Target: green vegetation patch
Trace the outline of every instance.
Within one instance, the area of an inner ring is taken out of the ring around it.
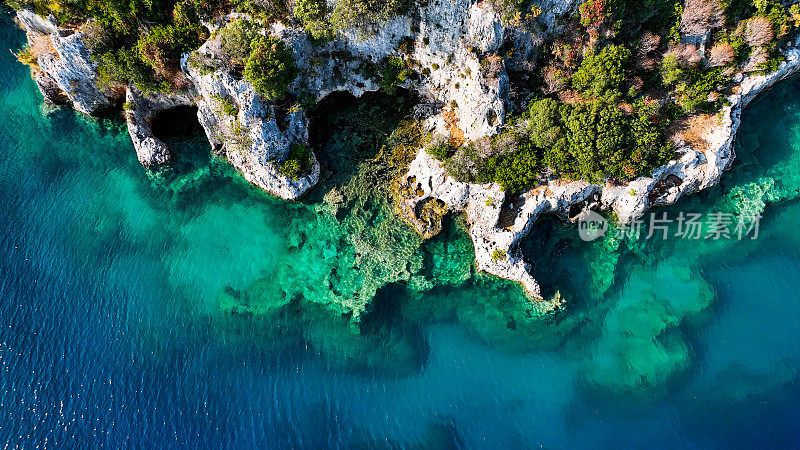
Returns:
[[[313,153],[306,145],[297,143],[291,145],[287,158],[279,167],[279,172],[289,178],[296,181],[308,174],[311,170],[313,162]]]

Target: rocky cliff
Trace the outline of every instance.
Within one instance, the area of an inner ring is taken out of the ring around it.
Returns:
[[[70,102],[80,112],[91,115],[111,106],[112,93],[100,90],[96,85],[97,76],[96,72],[97,64],[91,60],[89,52],[83,42],[83,32],[60,29],[53,18],[44,19],[30,11],[24,10],[17,13],[17,20],[26,32],[29,46],[36,61],[36,65],[33,69],[34,79],[45,98],[54,103]]]
[[[492,136],[502,128],[511,109],[509,70],[528,70],[546,34],[558,30],[560,15],[572,13],[577,3],[572,0],[544,0],[538,3],[542,11],[538,18],[523,25],[508,26],[490,3],[470,0],[431,0],[405,16],[397,17],[370,33],[348,31],[336,40],[322,43],[311,40],[303,30],[277,22],[267,31],[288,43],[300,73],[289,90],[297,98],[319,101],[334,92],[347,92],[357,97],[380,88],[384,82],[376,71],[389,59],[404,60],[415,72],[396,80],[397,84],[420,93],[425,130],[461,142]],[[742,77],[715,125],[706,132],[703,149],[679,140],[677,157],[649,175],[619,186],[555,180],[510,199],[500,186],[463,183],[449,177],[439,162],[421,149],[402,181],[400,211],[423,236],[435,235],[441,227],[442,211],[467,213],[478,269],[521,283],[533,299],[541,300],[541,292],[533,275],[535,268],[525,261],[518,247],[539,217],[547,212],[567,218],[588,207],[613,211],[622,223],[642,216],[650,207],[673,203],[682,196],[715,185],[734,159],[733,144],[742,108],[765,88],[800,71],[799,41],[776,71],[767,75]],[[265,100],[226,63],[214,37],[197,50],[184,55],[180,65],[189,83],[185,93],[176,96],[144,95],[128,87],[125,117],[141,163],[149,168],[169,163],[172,155],[165,144],[152,135],[151,122],[154,113],[177,105],[196,104],[199,119],[216,153],[225,156],[250,182],[283,199],[297,199],[318,183],[321,167],[313,155],[310,172],[295,180],[282,174],[280,168],[292,145],[308,142],[308,119],[302,107]],[[81,31],[60,30],[52,19],[46,20],[26,10],[16,14],[26,32],[37,61],[34,77],[45,96],[54,101],[69,101],[82,113],[91,114],[111,105],[112,94],[96,88],[96,67],[83,43]],[[543,309],[557,309],[562,301],[558,298],[537,303]],[[238,15],[231,15],[206,26],[213,31]]]
[[[649,176],[641,177],[622,185],[596,185],[580,181],[568,182],[557,180],[531,190],[516,198],[508,198],[497,185],[480,185],[457,182],[447,175],[440,162],[421,149],[403,179],[405,196],[401,208],[411,224],[423,234],[435,233],[437,225],[421,216],[420,211],[426,203],[435,200],[442,201],[450,212],[465,212],[470,225],[470,235],[474,244],[478,269],[522,284],[532,298],[541,300],[543,308],[558,308],[563,300],[559,298],[544,301],[534,276],[535,268],[523,258],[519,245],[529,234],[535,221],[544,213],[556,214],[566,219],[587,208],[613,211],[622,224],[639,218],[652,207],[671,204],[683,196],[694,193],[717,184],[724,171],[730,167],[735,157],[733,146],[743,108],[759,94],[776,83],[800,73],[800,37],[794,46],[785,52],[786,59],[775,72],[764,75],[742,76],[734,94],[729,96],[729,106],[724,107],[715,126],[708,129],[703,137],[708,145],[703,148],[694,148],[687,143],[679,141],[678,157],[657,169]]]

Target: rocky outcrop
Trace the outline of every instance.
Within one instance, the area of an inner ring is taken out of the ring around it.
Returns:
[[[379,89],[383,62],[390,57],[406,60],[421,75],[400,80],[403,86],[419,92],[427,105],[434,105],[425,122],[428,129],[458,139],[475,139],[496,133],[505,120],[509,82],[504,58],[496,54],[508,39],[531,50],[533,34],[517,29],[513,32],[503,25],[498,14],[489,3],[470,0],[431,0],[408,16],[394,18],[370,34],[354,31],[345,32],[337,40],[321,44],[312,40],[301,30],[278,23],[269,31],[290,44],[301,74],[291,88],[296,97],[320,100],[333,92],[348,92],[356,96]],[[281,111],[272,104],[259,98],[248,83],[233,75],[229,64],[221,60],[218,45],[212,38],[199,50],[183,57],[182,68],[192,83],[200,120],[213,146],[243,173],[247,179],[270,193],[286,199],[297,198],[313,186],[319,178],[319,164],[314,160],[310,174],[298,180],[287,179],[278,169],[292,143],[307,141],[307,119],[301,110]],[[41,72],[36,78],[41,90],[51,100],[69,100],[80,111],[90,114],[110,105],[108,97],[95,86],[96,67],[82,41],[82,33],[60,30],[52,20],[45,20],[29,11],[19,11],[19,20],[28,33],[32,48],[36,49]],[[168,163],[171,157],[168,147],[153,135],[149,122],[154,113],[170,105],[168,98],[145,98],[130,88],[126,94],[129,109],[125,114],[138,156],[143,165],[150,167]],[[574,6],[573,0],[558,0],[543,5],[545,27],[554,25],[556,16]],[[212,31],[241,14],[234,14],[207,25]]]
[[[562,305],[560,297],[544,301],[535,278],[535,268],[523,259],[519,245],[529,234],[536,220],[544,213],[552,213],[568,219],[573,212],[590,208],[613,210],[621,222],[625,223],[640,218],[650,207],[671,204],[684,195],[695,193],[718,183],[723,172],[730,167],[735,156],[733,147],[742,109],[760,93],[780,81],[800,73],[800,37],[794,47],[785,52],[786,60],[774,73],[743,78],[734,94],[729,97],[730,106],[723,108],[718,126],[708,130],[705,140],[709,143],[708,148],[696,149],[683,142],[676,159],[655,170],[651,176],[642,177],[620,186],[591,184],[584,182],[567,182],[556,180],[527,192],[517,198],[506,198],[499,186],[460,183],[448,176],[439,162],[421,149],[403,179],[401,210],[416,229],[425,235],[437,230],[437,226],[420,220],[418,206],[435,198],[444,202],[450,211],[465,212],[470,226],[469,232],[475,248],[476,265],[479,270],[521,283],[532,298],[542,301],[540,308],[555,309]]]
[[[385,59],[391,57],[410,61],[423,76],[418,79],[407,79],[401,84],[420,93],[429,105],[439,105],[425,121],[429,130],[461,139],[474,139],[496,133],[505,119],[508,79],[503,59],[494,54],[504,43],[506,29],[491,6],[469,0],[434,0],[419,9],[417,19],[410,16],[398,17],[383,25],[373,35],[347,31],[337,40],[325,43],[313,42],[304,31],[277,23],[269,31],[291,45],[295,62],[301,72],[290,91],[298,97],[319,100],[334,92],[347,92],[357,97],[380,88],[380,72]],[[307,141],[307,122],[302,110],[282,114],[269,102],[261,101],[247,82],[234,76],[226,65],[217,43],[212,39],[197,51],[183,56],[182,67],[195,88],[200,120],[210,140],[252,182],[272,194],[289,199],[297,198],[316,183],[319,177],[319,166],[315,159],[311,174],[299,180],[290,180],[280,174],[276,167],[286,158],[291,143]],[[212,28],[224,26],[230,15]]]
[[[442,200],[451,212],[465,212],[469,227],[469,233],[474,246],[477,269],[520,283],[532,298],[540,300],[539,308],[552,311],[562,306],[560,297],[544,301],[530,263],[525,261],[519,247],[520,241],[527,237],[535,221],[544,213],[553,213],[567,218],[572,205],[597,202],[601,187],[583,182],[562,183],[557,181],[527,192],[518,198],[508,198],[502,188],[495,184],[474,184],[458,182],[447,175],[441,163],[421,149],[403,179],[401,209],[412,226],[422,233],[430,230],[431,225],[420,220],[416,212],[421,204],[432,199]]]
[[[126,92],[125,115],[128,130],[130,135],[140,163],[147,168],[152,168],[168,164],[174,157],[167,144],[153,134],[152,121],[158,113],[182,106],[188,106],[193,103],[189,97],[177,95],[171,97],[164,94],[143,95],[136,87],[129,87]]]
[[[603,188],[602,204],[605,208],[613,210],[622,222],[627,222],[640,217],[652,206],[672,204],[685,195],[695,193],[718,183],[724,171],[732,165],[735,155],[733,148],[736,134],[740,125],[742,109],[762,92],[780,81],[800,73],[800,36],[794,46],[785,52],[786,59],[775,72],[764,75],[753,75],[742,78],[738,85],[736,92],[728,97],[730,105],[724,107],[720,114],[718,126],[708,130],[704,138],[709,148],[697,149],[684,142],[679,150],[679,158],[655,170],[651,176],[639,178],[626,185]]]
[[[17,20],[26,32],[29,46],[37,62],[34,77],[40,90],[46,99],[54,103],[63,103],[65,99],[72,103],[76,110],[90,115],[111,106],[112,94],[101,91],[95,84],[97,76],[96,72],[97,64],[91,60],[89,51],[83,43],[83,33],[59,29],[53,18],[46,20],[28,10],[17,11]]]
[[[395,18],[371,35],[355,32],[344,33],[341,39],[320,45],[312,42],[304,32],[278,24],[271,31],[292,45],[297,66],[303,71],[292,90],[299,96],[310,95],[319,100],[333,92],[348,92],[359,98],[364,92],[379,90],[380,65],[388,56],[409,61],[420,75],[420,79],[407,79],[402,86],[418,92],[429,102],[434,101],[446,107],[425,122],[429,130],[463,139],[474,139],[494,134],[504,122],[507,108],[505,101],[509,87],[504,59],[496,54],[511,33],[503,25],[497,12],[486,2],[475,3],[471,0],[432,0],[418,9],[416,17],[406,16]],[[573,5],[572,1],[562,1],[566,5]]]
[[[198,108],[198,117],[214,150],[223,155],[241,172],[247,180],[271,194],[281,198],[291,200],[299,198],[318,182],[320,173],[319,163],[313,155],[310,172],[296,180],[283,175],[279,169],[280,165],[288,157],[291,144],[306,143],[308,139],[308,120],[302,109],[282,111],[272,102],[262,99],[249,83],[214,65],[216,56],[212,49],[214,41],[209,41],[195,53],[183,56],[182,67],[193,86],[195,93],[194,102]]]

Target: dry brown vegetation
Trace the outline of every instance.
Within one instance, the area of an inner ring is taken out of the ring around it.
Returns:
[[[709,65],[712,67],[722,67],[734,61],[735,55],[735,50],[729,43],[725,42],[715,44],[709,51],[708,56]]]
[[[445,121],[446,127],[451,136],[450,140],[450,144],[455,147],[459,147],[465,143],[466,141],[463,131],[458,126],[459,118],[454,108],[450,108],[443,111],[442,116]]]
[[[718,0],[686,0],[680,22],[680,30],[683,35],[692,36],[703,35],[723,25],[725,20],[724,11]]]
[[[761,16],[757,16],[747,21],[744,33],[744,38],[748,45],[755,47],[760,47],[768,45],[774,39],[774,32],[772,24],[766,17]]]
[[[680,43],[673,46],[666,52],[665,56],[674,56],[679,64],[682,68],[694,68],[699,64],[702,59],[696,46],[689,44]]]
[[[710,143],[707,138],[712,130],[720,124],[715,114],[698,114],[690,117],[681,121],[678,125],[679,129],[678,134],[680,138],[696,150],[705,151],[709,149]]]

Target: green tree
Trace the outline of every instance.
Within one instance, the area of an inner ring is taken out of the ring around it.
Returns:
[[[179,60],[182,53],[195,49],[201,44],[203,35],[202,30],[198,25],[178,25],[168,24],[155,26],[145,35],[140,38],[137,45],[137,49],[142,60],[162,75],[179,71]]]
[[[257,92],[264,97],[271,100],[283,98],[287,93],[289,84],[295,79],[298,74],[291,52],[284,42],[275,37],[258,35],[251,41],[251,53],[246,62],[243,75],[246,80],[251,83]]]
[[[255,27],[250,21],[243,19],[237,19],[232,21],[219,31],[218,36],[221,49],[236,63],[243,64],[251,54],[251,43],[257,34]]]
[[[572,78],[572,84],[574,88],[586,94],[596,96],[603,96],[610,92],[618,96],[623,82],[625,78],[624,69],[631,52],[627,48],[617,45],[609,45],[598,53],[587,55]]]
[[[530,140],[534,146],[544,149],[566,141],[566,137],[563,131],[563,125],[561,121],[562,110],[567,107],[552,99],[548,98],[532,102],[529,106],[526,113],[526,130],[530,136]]]
[[[492,157],[488,163],[489,168],[493,171],[492,177],[494,181],[498,183],[507,191],[515,193],[521,192],[536,185],[541,169],[536,149],[529,143],[520,146],[519,150],[508,154]]]
[[[319,39],[329,39],[333,37],[333,31],[327,18],[328,12],[326,0],[295,0],[294,7],[294,16],[303,23],[303,28],[313,37]]]
[[[575,104],[564,121],[570,133],[570,154],[574,156],[577,164],[576,170],[582,178],[594,182],[601,182],[608,176],[624,177],[624,172],[620,163],[624,162],[624,144],[626,140],[626,133],[622,112],[612,103],[600,100]]]

